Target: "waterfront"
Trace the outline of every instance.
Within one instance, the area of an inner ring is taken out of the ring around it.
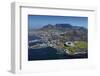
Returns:
[[[68,49],[67,49],[66,45],[64,48],[64,42],[61,42],[63,41],[59,39],[61,38],[57,39],[53,39],[52,36],[47,36],[46,37],[45,32],[34,32],[36,33],[31,36],[29,34],[28,39],[28,59],[29,61],[38,60],[47,60],[62,59],[75,59],[84,58],[88,58],[88,54],[86,49],[77,49],[73,50],[73,47],[76,45],[71,46],[70,47],[70,48],[68,46]],[[74,41],[71,43],[76,44],[78,42],[77,46],[78,45],[82,45],[80,46],[83,47],[83,45],[87,45],[86,46],[88,45],[82,43],[85,43],[82,41]],[[71,48],[72,50],[74,51],[67,50],[69,49]],[[59,36],[58,34],[57,36]]]
[[[48,60],[61,59],[75,59],[84,58],[88,58],[88,54],[87,53],[83,54],[69,55],[66,53],[61,54],[57,54],[57,50],[53,48],[49,47],[45,47],[47,48],[33,49],[28,49],[28,59],[29,61],[36,60]]]

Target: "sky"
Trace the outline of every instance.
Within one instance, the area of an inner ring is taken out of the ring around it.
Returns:
[[[40,28],[48,24],[54,24],[52,25],[56,24],[60,24],[58,23],[63,24],[70,24],[74,26],[81,26],[87,28],[89,27],[87,27],[88,25],[88,17],[84,17],[74,16],[57,16],[43,15],[28,15],[28,23],[29,29],[35,29]]]

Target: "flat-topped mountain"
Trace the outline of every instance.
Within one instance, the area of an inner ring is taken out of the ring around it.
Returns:
[[[71,28],[74,27],[70,24],[55,24],[54,26],[58,28]]]
[[[49,24],[42,27],[41,29],[52,29],[63,30],[66,29],[64,30],[68,29],[81,30],[87,31],[87,28],[79,26],[74,26],[70,24],[65,24],[61,23],[63,24],[54,24],[56,25]]]
[[[51,25],[53,24],[49,24],[44,26],[42,27],[44,28],[71,28],[74,27],[70,24],[59,24]]]

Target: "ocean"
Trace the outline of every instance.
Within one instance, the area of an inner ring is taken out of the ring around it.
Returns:
[[[69,55],[66,53],[61,54],[57,54],[57,50],[53,48],[49,47],[46,47],[46,48],[32,49],[28,49],[28,61],[39,60],[49,60],[62,59],[77,59],[84,58],[88,58],[88,54],[87,53],[85,54]]]

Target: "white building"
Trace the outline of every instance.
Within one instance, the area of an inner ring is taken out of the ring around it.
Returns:
[[[70,47],[74,46],[74,43],[70,41],[69,42],[65,42],[65,44],[68,46],[72,46]]]

